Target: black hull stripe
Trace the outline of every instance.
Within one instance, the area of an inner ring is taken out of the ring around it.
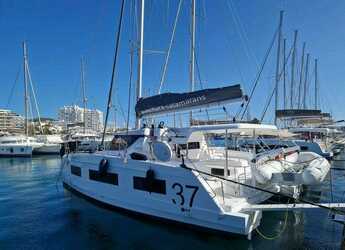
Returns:
[[[181,227],[190,229],[195,230],[201,233],[207,233],[207,234],[211,233],[218,236],[230,238],[246,238],[246,235],[237,234],[219,230],[186,223],[165,218],[163,218],[126,209],[121,207],[114,206],[95,199],[80,192],[69,185],[63,181],[63,186],[68,190],[74,194],[85,199],[90,202],[96,205],[109,210],[116,211],[126,215],[132,216],[132,217],[148,221],[153,221],[166,226],[166,222],[173,226],[177,228],[181,228]]]

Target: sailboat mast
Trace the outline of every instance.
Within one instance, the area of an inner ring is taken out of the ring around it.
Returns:
[[[306,44],[305,42],[303,43],[302,54],[301,65],[300,74],[300,78],[298,92],[298,108],[300,108],[301,100],[301,95],[303,79],[303,72],[304,64],[305,50]]]
[[[305,75],[304,84],[304,93],[303,104],[303,108],[306,109],[306,104],[307,86],[308,76],[309,60],[310,55],[309,53],[307,54],[306,63]]]
[[[195,0],[191,0],[191,35],[190,54],[190,90],[191,92],[195,90],[195,36],[196,16],[196,4]],[[190,126],[192,123],[192,110],[190,113]]]
[[[81,86],[82,90],[83,106],[83,131],[85,135],[86,129],[86,115],[87,101],[85,87],[85,70],[84,59],[82,56],[81,61]]]
[[[296,51],[297,38],[298,34],[298,30],[295,30],[294,33],[293,51],[292,55],[291,70],[291,78],[290,101],[290,108],[293,109],[294,105],[293,106],[294,89],[294,85],[295,69]]]
[[[318,103],[318,99],[317,101],[318,95],[318,61],[319,60],[315,59],[314,64],[315,70],[314,68],[315,78],[315,99],[314,108],[317,109]]]
[[[28,85],[27,66],[27,52],[26,43],[24,40],[23,45],[23,52],[24,78],[24,103],[25,121],[25,134],[27,137],[29,133],[28,126],[28,110],[29,102],[28,104],[29,99],[28,92]]]
[[[145,0],[141,0],[141,5],[140,24],[139,39],[138,58],[138,76],[136,90],[136,99],[137,103],[138,101],[142,96],[142,70],[143,62],[143,58],[144,34],[144,20],[145,4]],[[140,118],[137,117],[136,120],[136,128],[140,128],[141,124],[141,122]]]
[[[280,55],[281,47],[282,29],[283,17],[284,11],[280,11],[279,28],[278,33],[278,37],[277,56],[276,72],[275,81],[275,111],[279,110],[278,109],[278,89],[279,81],[280,63]],[[277,118],[275,113],[275,118],[274,123],[277,124]]]
[[[283,42],[283,99],[284,97],[283,102],[283,108],[285,109],[287,108],[286,91],[286,39],[284,39]]]

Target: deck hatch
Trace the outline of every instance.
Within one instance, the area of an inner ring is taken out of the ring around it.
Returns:
[[[104,173],[102,174],[98,172],[100,171],[92,170],[90,168],[89,173],[89,179],[92,180],[96,181],[110,184],[114,185],[118,185],[118,174],[114,173]]]
[[[71,174],[75,175],[80,177],[81,175],[81,168],[77,166],[71,165]]]
[[[150,192],[152,192],[162,194],[166,194],[166,184],[165,180],[155,179],[154,180],[150,180],[144,177],[140,177],[134,176],[133,179],[133,185],[134,189]]]

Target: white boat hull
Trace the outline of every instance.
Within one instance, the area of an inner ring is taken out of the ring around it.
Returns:
[[[59,144],[44,144],[43,146],[36,148],[33,150],[33,154],[37,155],[46,154],[58,154],[60,153],[61,145]]]
[[[221,206],[217,198],[210,195],[211,191],[201,176],[179,166],[171,166],[142,161],[137,161],[129,159],[127,164],[124,160],[116,157],[106,157],[101,154],[78,154],[65,156],[63,162],[63,184],[76,191],[81,194],[104,204],[142,214],[172,221],[224,232],[248,235],[259,225],[261,218],[261,212],[257,211],[249,213],[240,212],[240,208],[226,209],[235,204],[230,203],[226,206]],[[155,174],[155,178],[163,185],[159,191],[154,191],[140,190],[140,184],[136,184],[136,178],[143,180],[149,169],[153,170]],[[91,180],[97,172],[100,161],[105,158],[108,160],[110,165],[107,173],[114,174],[117,176],[112,184],[97,180]],[[239,203],[243,202],[243,199],[239,199]],[[226,197],[224,201],[226,203],[228,199]]]
[[[0,145],[0,157],[31,157],[33,149],[32,146],[26,145],[19,145],[16,144],[12,145]]]

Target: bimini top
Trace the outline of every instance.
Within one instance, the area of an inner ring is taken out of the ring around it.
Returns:
[[[206,133],[224,133],[226,132],[230,134],[237,134],[241,136],[258,136],[262,135],[273,136],[284,136],[283,132],[274,125],[262,124],[238,123],[228,123],[230,124],[209,125],[195,126],[184,128],[176,128],[172,129],[175,133],[189,137],[190,134],[199,132]]]
[[[136,114],[138,118],[142,118],[142,117],[169,113],[174,112],[178,112],[208,107],[212,105],[219,105],[232,102],[241,101],[244,96],[240,85],[235,85],[231,86],[219,88],[206,89],[192,92],[184,93],[165,93],[145,98],[141,98],[137,103],[135,107]]]

